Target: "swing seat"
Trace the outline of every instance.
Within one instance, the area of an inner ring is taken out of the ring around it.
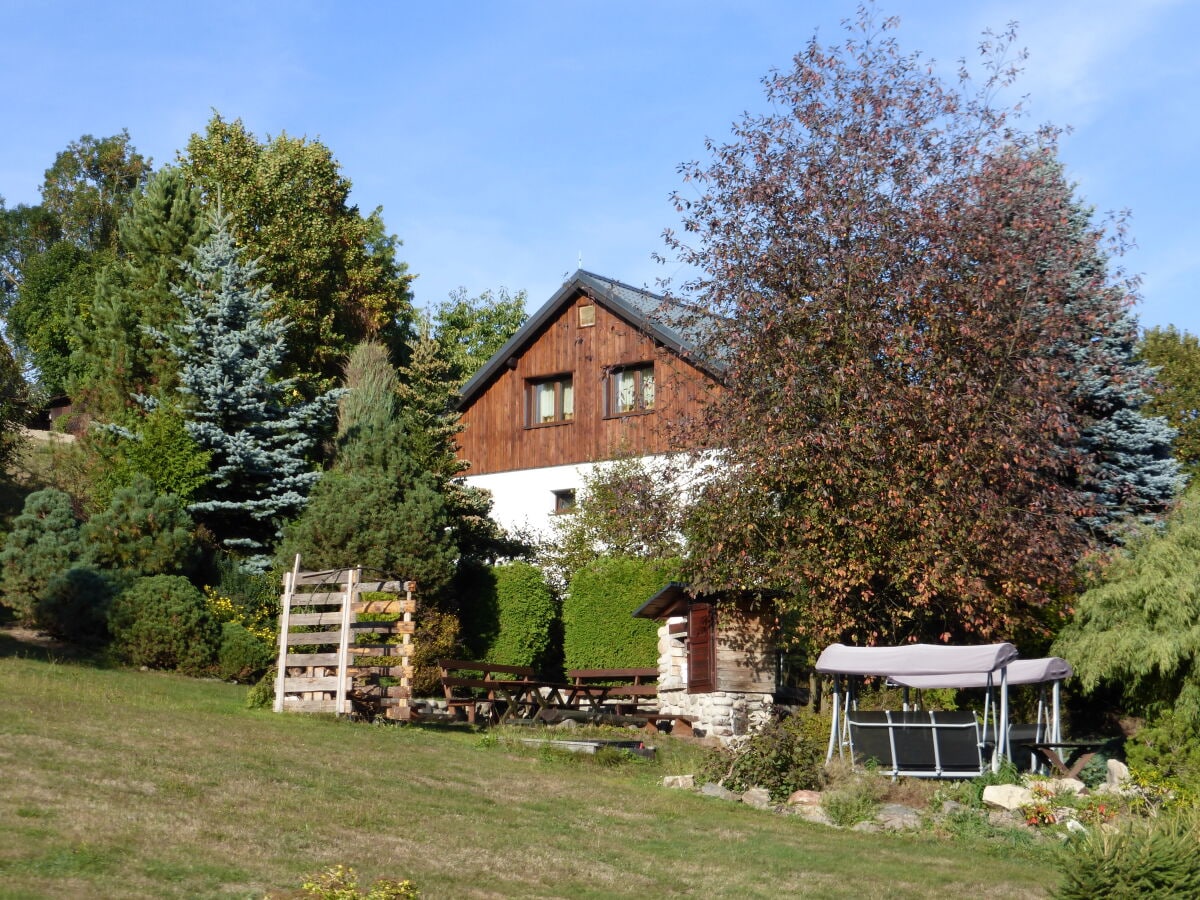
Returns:
[[[969,711],[851,711],[847,713],[851,753],[855,761],[875,760],[883,771],[895,777],[902,776],[932,778],[970,778],[983,774],[986,769],[979,726],[974,714]]]

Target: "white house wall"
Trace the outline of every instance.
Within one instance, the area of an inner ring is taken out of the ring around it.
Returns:
[[[555,517],[555,492],[567,490],[580,491],[589,475],[612,462],[606,461],[469,476],[464,479],[467,485],[488,490],[493,498],[492,518],[506,529],[544,536],[548,534],[551,522]],[[666,465],[670,455],[644,456],[642,460],[652,472],[656,465]],[[695,478],[689,479],[694,486]]]

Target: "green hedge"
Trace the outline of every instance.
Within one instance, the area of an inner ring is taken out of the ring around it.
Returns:
[[[598,558],[579,570],[571,580],[563,607],[565,668],[616,668],[657,666],[657,621],[633,618],[632,613],[678,574],[678,560],[652,560],[623,557]]]
[[[558,612],[553,595],[541,571],[531,564],[519,561],[493,567],[498,628],[486,654],[487,661],[499,664],[532,666],[542,668],[551,649],[553,631]]]
[[[460,566],[451,587],[451,595],[461,623],[460,638],[465,659],[486,659],[499,633],[499,609],[497,597],[495,569],[481,562],[466,559]]]

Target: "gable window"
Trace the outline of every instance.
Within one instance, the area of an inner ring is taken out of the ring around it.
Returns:
[[[527,426],[547,425],[573,421],[574,416],[573,377],[568,374],[528,382],[527,387]]]
[[[655,406],[655,379],[653,362],[620,367],[611,370],[608,377],[607,408],[609,416],[618,416],[644,412],[653,410]]]
[[[564,514],[574,512],[576,504],[576,491],[572,489],[553,490],[554,504],[554,514]]]

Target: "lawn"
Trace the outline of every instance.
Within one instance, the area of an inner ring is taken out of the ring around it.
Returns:
[[[1057,880],[1050,851],[1007,849],[968,839],[938,842],[930,838],[842,831],[658,786],[660,776],[686,764],[690,748],[666,743],[663,763],[630,763],[612,767],[519,748],[466,730],[354,724],[327,718],[245,711],[241,687],[156,673],[113,670],[38,658],[7,636],[0,636],[0,897],[263,897],[268,890],[294,890],[307,874],[338,863],[355,866],[367,881],[377,877],[412,878],[426,897],[780,897],[1042,897]]]

